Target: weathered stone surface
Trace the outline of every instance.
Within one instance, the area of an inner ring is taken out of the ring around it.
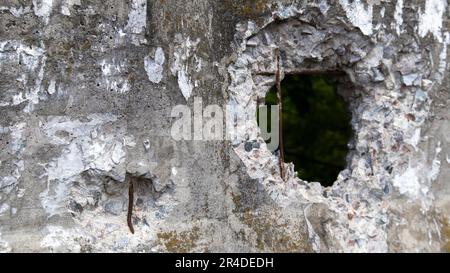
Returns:
[[[450,123],[448,46],[450,42],[449,21],[450,11],[446,0],[401,1],[350,0],[282,1],[260,0],[131,1],[45,0],[22,1],[7,0],[0,5],[0,251],[10,252],[111,251],[230,251],[243,252],[276,251],[357,252],[450,251]],[[302,181],[295,177],[292,164],[285,164],[288,171],[285,181],[280,178],[278,158],[269,151],[259,135],[255,119],[244,125],[237,123],[229,140],[174,140],[170,134],[174,118],[170,116],[173,106],[185,104],[193,108],[195,99],[201,98],[204,106],[213,104],[234,106],[227,117],[232,120],[254,115],[257,103],[274,83],[274,77],[258,74],[263,71],[275,71],[277,51],[281,55],[282,76],[291,70],[341,70],[347,75],[339,78],[339,93],[346,99],[352,112],[353,139],[347,165],[331,188],[323,188],[319,183]],[[128,199],[128,183],[131,179],[135,182],[134,235],[127,230],[125,205]]]

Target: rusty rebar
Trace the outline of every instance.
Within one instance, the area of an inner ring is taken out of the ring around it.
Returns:
[[[284,74],[287,75],[325,75],[323,74],[330,75],[342,75],[346,74],[342,71],[338,70],[330,70],[310,69],[303,69],[301,70],[284,70]],[[270,76],[276,75],[278,71],[257,71],[255,75]]]
[[[285,159],[284,150],[283,133],[283,129],[282,102],[281,83],[280,58],[280,54],[278,48],[276,51],[276,69],[277,69],[275,74],[276,78],[276,90],[278,103],[279,117],[279,147],[280,155],[279,159],[280,169],[280,174],[282,179],[285,180],[285,172],[284,165]]]
[[[127,222],[128,226],[131,233],[134,234],[134,230],[132,222],[132,216],[134,200],[134,193],[133,178],[130,178],[129,181],[129,193],[128,191],[129,198],[128,203]]]

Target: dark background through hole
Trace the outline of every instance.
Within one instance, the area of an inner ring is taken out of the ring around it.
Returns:
[[[326,75],[312,75],[305,76],[301,75],[287,75],[281,83],[283,102],[283,132],[285,156],[285,162],[293,162],[299,178],[312,182],[319,182],[326,187],[332,185],[340,171],[346,167],[346,156],[348,152],[347,144],[351,138],[352,132],[350,122],[351,116],[343,99],[336,93],[336,83],[328,79]],[[265,105],[273,105],[277,104],[276,90],[274,86],[267,94],[265,100]],[[270,121],[270,111],[268,111],[268,121]]]

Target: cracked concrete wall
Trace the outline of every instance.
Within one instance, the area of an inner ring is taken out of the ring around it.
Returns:
[[[12,252],[31,251],[111,252],[116,251],[174,252],[211,251],[257,252],[262,251],[297,252],[361,252],[450,251],[450,151],[449,72],[448,57],[450,9],[447,0],[401,1],[355,0],[279,1],[262,0],[190,1],[162,0],[158,1],[7,0],[0,3],[0,251]],[[231,105],[230,120],[254,116],[256,104],[274,82],[273,77],[257,74],[275,69],[275,48],[281,52],[282,76],[291,69],[337,69],[344,72],[339,89],[352,111],[352,125],[355,132],[346,168],[331,188],[323,188],[319,183],[302,181],[294,176],[292,164],[286,164],[288,175],[284,182],[280,177],[277,157],[267,149],[252,118],[244,125],[237,123],[229,141],[174,140],[170,134],[172,123],[171,110],[175,105],[186,104],[192,107],[195,98],[202,98],[203,104]],[[135,234],[130,233],[126,224],[129,179],[134,180],[136,187],[133,219]]]

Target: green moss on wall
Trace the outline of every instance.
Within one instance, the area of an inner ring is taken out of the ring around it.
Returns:
[[[199,231],[201,230],[197,227],[193,227],[190,231],[177,232],[175,231],[161,232],[156,235],[160,243],[165,247],[167,251],[171,252],[180,253],[190,252],[197,246],[196,242],[200,236]]]

